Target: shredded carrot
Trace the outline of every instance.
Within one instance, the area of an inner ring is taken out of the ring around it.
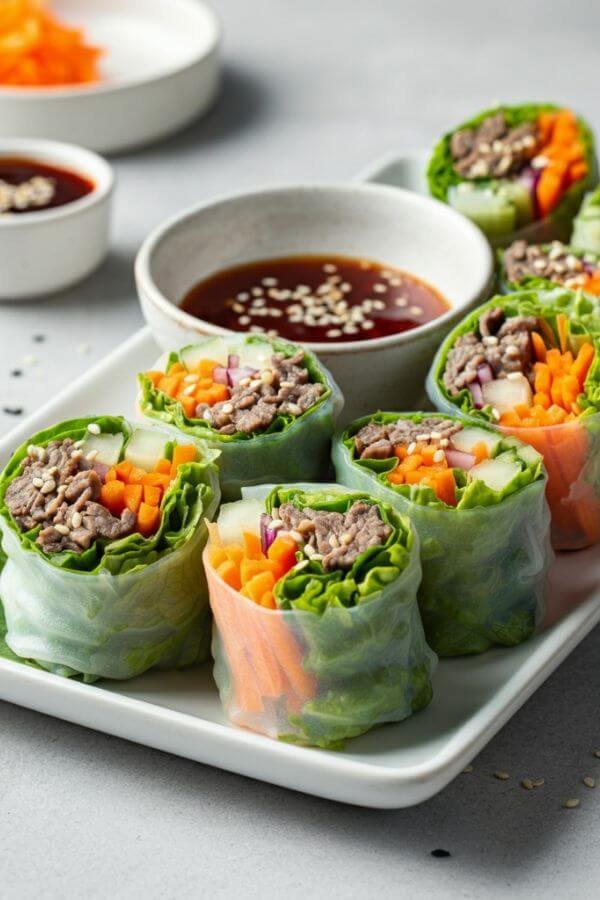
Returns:
[[[82,30],[68,26],[59,21],[48,9],[46,0],[1,0],[0,5],[0,84],[26,87],[68,85],[99,81],[99,61],[103,51],[87,43]]]
[[[235,570],[235,577],[230,576],[244,596],[263,606],[263,596],[272,591],[276,582],[296,564],[297,543],[287,536],[275,538],[266,555],[263,551],[259,536],[250,532],[243,532],[243,544],[217,545],[211,543],[209,558],[211,566],[221,574],[220,569],[227,562],[224,572],[229,573]]]
[[[537,155],[549,161],[541,171],[535,190],[539,213],[542,218],[550,214],[560,201],[563,194],[571,185],[585,177],[589,173],[582,144],[577,119],[571,110],[563,109],[556,112],[543,112],[536,118],[541,140]]]
[[[440,449],[437,445],[416,443],[410,454],[406,445],[397,445],[394,451],[399,460],[398,464],[387,476],[390,483],[398,485],[403,484],[421,484],[432,488],[439,499],[450,505],[456,505],[456,486],[453,472],[449,467],[444,453],[441,459],[436,459]],[[482,452],[488,453],[486,448]]]
[[[150,370],[145,373],[152,383],[154,388],[177,400],[181,406],[187,418],[192,419],[197,418],[197,407],[202,404],[213,406],[220,402],[227,401],[232,393],[227,385],[213,380],[214,370],[221,365],[216,360],[202,359],[188,369],[179,361],[172,363],[166,372],[158,372],[154,370]]]

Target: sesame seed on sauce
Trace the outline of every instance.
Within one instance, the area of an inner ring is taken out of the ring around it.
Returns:
[[[417,327],[447,312],[448,304],[434,288],[412,275],[374,261],[338,256],[300,256],[252,262],[219,272],[195,285],[182,300],[181,309],[226,330],[266,334],[300,342],[362,341],[400,333]]]

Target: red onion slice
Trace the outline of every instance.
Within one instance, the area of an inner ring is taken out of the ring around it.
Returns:
[[[271,516],[263,512],[260,517],[260,534],[263,553],[267,554],[268,550],[275,539],[277,534],[276,530],[269,528],[273,520]]]
[[[98,475],[103,482],[109,470],[109,466],[99,461],[94,461],[92,464],[92,468]]]
[[[244,367],[232,368],[228,368],[227,373],[228,375],[229,385],[233,387],[239,383],[242,379],[255,376],[259,371],[248,366],[242,366]]]
[[[240,367],[240,356],[235,354],[229,354],[228,356],[227,369],[235,369]]]
[[[227,369],[223,366],[216,366],[213,371],[212,378],[214,382],[228,386],[229,385]]]
[[[479,382],[482,385],[494,379],[494,375],[490,365],[487,363],[481,363],[477,368],[477,374]]]
[[[480,409],[484,408],[485,405],[483,395],[481,384],[477,381],[469,383],[468,388],[471,393],[473,400],[473,404],[475,408]]]
[[[448,466],[452,468],[460,468],[468,471],[470,469],[475,465],[476,459],[474,455],[454,449],[447,449],[445,452]]]

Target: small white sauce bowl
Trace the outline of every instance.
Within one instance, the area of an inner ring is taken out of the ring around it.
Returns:
[[[142,310],[158,344],[164,349],[177,348],[205,336],[224,333],[223,329],[180,310],[178,304],[193,285],[215,272],[253,260],[311,254],[342,255],[369,259],[407,271],[438,289],[450,305],[448,312],[416,329],[381,338],[335,343],[306,343],[330,369],[346,396],[345,419],[380,409],[406,409],[420,404],[424,397],[424,377],[441,339],[464,313],[488,296],[493,282],[493,259],[489,245],[477,227],[447,206],[407,191],[376,185],[350,183],[275,187],[224,197],[179,214],[154,231],[145,241],[136,259],[135,274]]]
[[[0,139],[0,158],[25,158],[74,172],[91,181],[95,186],[90,193],[75,201],[51,209],[15,214],[0,215],[0,301],[15,301],[53,293],[75,284],[93,272],[105,258],[109,244],[110,215],[114,181],[112,168],[104,159],[92,152],[73,145],[34,139]]]

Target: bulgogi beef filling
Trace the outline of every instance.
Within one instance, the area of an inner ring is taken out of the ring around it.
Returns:
[[[394,456],[394,448],[400,445],[409,446],[412,442],[425,443],[438,443],[442,441],[448,441],[451,435],[461,430],[461,425],[448,419],[439,419],[431,417],[423,419],[419,424],[407,419],[400,419],[393,423],[385,424],[369,423],[358,431],[354,438],[356,454],[362,459],[386,459]]]
[[[479,334],[472,332],[460,336],[449,352],[443,377],[444,385],[451,396],[455,396],[471,383],[477,380],[477,367],[487,363],[491,368],[495,379],[503,378],[512,372],[523,373],[532,383],[534,377],[531,332],[539,329],[538,317],[519,315],[507,318],[501,308],[497,307],[488,310],[480,317],[478,327]]]
[[[504,253],[504,265],[506,277],[509,282],[518,282],[527,277],[536,277],[548,279],[572,289],[584,286],[588,276],[600,270],[598,263],[587,260],[583,261],[577,257],[561,242],[555,241],[548,246],[536,245],[529,245],[523,240],[516,240]]]
[[[323,384],[309,383],[309,371],[303,366],[304,350],[298,350],[291,358],[276,353],[270,358],[271,367],[241,381],[232,388],[230,399],[213,405],[201,404],[197,407],[196,414],[198,418],[203,418],[219,433],[229,435],[242,432],[247,434],[266,429],[278,415],[300,416],[317,402],[324,389]]]
[[[324,570],[341,569],[350,569],[356,560],[367,548],[385,544],[393,529],[382,520],[378,508],[362,501],[355,501],[346,513],[332,512],[307,508],[300,510],[291,504],[284,504],[277,510],[273,510],[273,516],[282,523],[283,530],[298,533],[304,543],[304,551],[309,558],[321,559]]]
[[[457,131],[451,138],[450,148],[456,172],[465,179],[488,178],[500,178],[516,174],[522,170],[536,154],[540,139],[538,128],[534,122],[525,123],[513,128],[508,127],[503,112],[499,112],[484,120],[477,128]]]
[[[32,446],[23,462],[23,473],[13,480],[7,488],[5,500],[10,513],[24,532],[42,525],[36,541],[47,554],[68,550],[78,553],[90,547],[95,540],[101,538],[112,540],[126,536],[134,531],[136,520],[135,514],[126,508],[118,519],[98,502],[102,485],[101,478],[94,468],[94,463],[83,456],[80,443],[68,438],[61,441],[51,441],[46,448]]]

